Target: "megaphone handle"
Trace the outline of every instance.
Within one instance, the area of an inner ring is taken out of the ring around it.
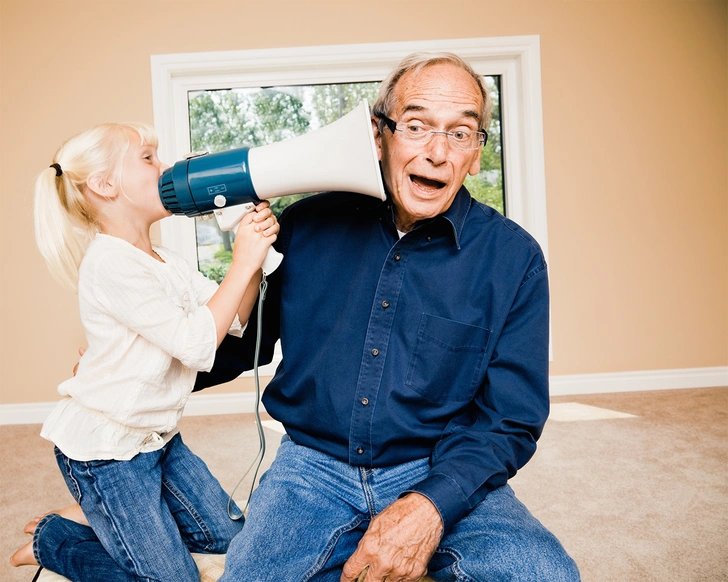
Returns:
[[[269,275],[277,269],[283,259],[283,255],[276,250],[272,247],[270,247],[264,260],[262,264],[262,269],[265,276]]]

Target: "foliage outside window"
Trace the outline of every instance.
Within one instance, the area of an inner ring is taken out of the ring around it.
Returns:
[[[325,126],[350,112],[365,98],[372,104],[376,98],[379,82],[200,91],[190,93],[188,97],[191,149],[196,152],[205,151],[212,153],[245,146],[256,147],[298,136]],[[476,176],[468,176],[465,183],[474,198],[504,213],[504,199],[499,77],[485,76],[485,80],[493,98],[493,114],[490,126],[488,143],[481,153],[481,172]],[[210,216],[195,218],[199,268],[205,275],[219,282],[224,276],[230,264],[234,235],[229,232],[221,232],[215,220]],[[278,217],[284,208],[308,194],[302,194],[271,199],[271,207]]]

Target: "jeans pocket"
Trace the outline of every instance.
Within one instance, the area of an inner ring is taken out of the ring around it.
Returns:
[[[406,385],[430,401],[438,404],[446,402],[466,402],[472,399],[480,382],[484,357],[491,333],[489,329],[423,313],[420,323],[416,348],[411,358],[407,376]]]

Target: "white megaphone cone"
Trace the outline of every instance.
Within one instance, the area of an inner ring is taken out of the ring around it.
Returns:
[[[301,136],[273,144],[251,149],[249,155],[252,182],[258,197],[262,200],[296,193],[321,191],[325,190],[355,192],[386,199],[379,169],[378,157],[371,126],[371,119],[367,103],[365,99],[352,111],[338,120],[320,129]]]
[[[325,191],[355,192],[386,200],[379,166],[378,157],[371,126],[371,119],[367,101],[363,100],[354,110],[331,124],[302,136],[255,148],[244,148],[191,158],[177,163],[162,175],[159,186],[161,199],[165,207],[174,214],[197,216],[214,212],[221,230],[235,230],[242,217],[253,209],[258,202],[272,198],[294,194]],[[267,274],[273,272],[281,262],[282,256],[271,248],[262,269]]]

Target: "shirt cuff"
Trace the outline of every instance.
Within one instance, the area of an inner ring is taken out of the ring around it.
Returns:
[[[418,493],[428,498],[439,512],[443,522],[443,531],[446,532],[471,510],[467,499],[458,483],[450,477],[443,474],[432,474],[425,479],[402,493],[399,497],[413,492]]]
[[[236,314],[232,323],[227,333],[242,339],[244,331],[247,327],[247,321],[244,326],[241,323],[238,315]]]

